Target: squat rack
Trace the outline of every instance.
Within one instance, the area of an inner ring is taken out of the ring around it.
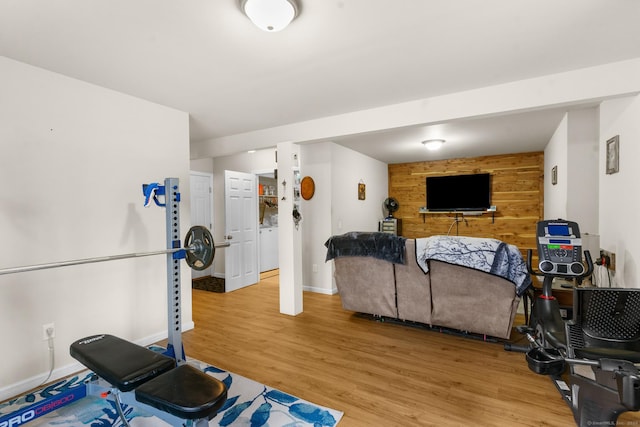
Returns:
[[[166,353],[174,358],[179,365],[187,362],[182,342],[181,331],[182,320],[181,315],[181,266],[180,260],[186,256],[184,252],[166,253],[167,267],[167,301],[168,343]],[[166,238],[167,249],[181,248],[180,233],[180,215],[179,206],[180,198],[178,178],[165,178],[164,184],[165,198]],[[156,199],[156,204],[160,205]]]

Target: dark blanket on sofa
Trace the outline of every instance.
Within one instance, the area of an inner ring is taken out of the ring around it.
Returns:
[[[327,250],[325,262],[337,257],[344,256],[369,256],[394,263],[405,264],[405,238],[396,236],[388,233],[372,232],[349,232],[342,235],[331,236],[325,243]]]
[[[521,296],[531,283],[531,279],[521,254],[517,247],[495,239],[485,238],[478,238],[463,236],[433,236],[426,238],[416,239],[416,261],[425,274],[428,273],[428,260],[436,260],[479,270],[504,278],[515,284],[517,295]]]

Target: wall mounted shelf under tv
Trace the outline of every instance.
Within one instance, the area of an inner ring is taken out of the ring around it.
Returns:
[[[428,210],[423,207],[419,209],[418,213],[423,216],[423,223],[426,223],[426,214],[432,215],[453,214],[457,217],[461,215],[466,216],[480,216],[486,214],[491,214],[492,223],[495,223],[495,218],[496,206],[490,206],[490,208],[485,210],[472,211],[458,210],[447,211],[437,210]]]

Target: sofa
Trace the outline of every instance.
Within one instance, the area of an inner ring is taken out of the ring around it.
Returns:
[[[407,239],[382,233],[349,233],[339,236],[332,236],[327,242],[327,260],[333,260],[335,283],[345,310],[413,322],[499,338],[509,339],[521,296],[532,282],[517,247],[510,247],[513,260],[497,260],[501,257],[497,252],[493,258],[482,251],[469,250],[469,255],[458,247],[445,250],[454,257],[441,257],[437,254],[426,255],[425,245],[429,246],[432,238],[424,239]],[[479,254],[495,264],[501,262],[516,273],[517,279],[501,277],[493,271],[488,272],[465,265],[465,259]],[[449,244],[458,245],[459,240],[447,237]],[[511,246],[489,239],[491,243],[507,247]],[[339,242],[346,242],[341,251]],[[393,242],[389,247],[385,242]]]

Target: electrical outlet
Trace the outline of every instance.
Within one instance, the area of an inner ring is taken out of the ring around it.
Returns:
[[[49,323],[47,324],[43,324],[42,327],[42,340],[46,341],[50,338],[54,338],[55,336],[55,324],[53,323]]]
[[[318,265],[316,264],[312,264],[312,271],[313,273],[317,273],[318,271]]]
[[[616,257],[615,253],[601,249],[601,257],[605,257],[606,262],[608,263],[607,267],[611,270],[615,270],[616,268]]]

